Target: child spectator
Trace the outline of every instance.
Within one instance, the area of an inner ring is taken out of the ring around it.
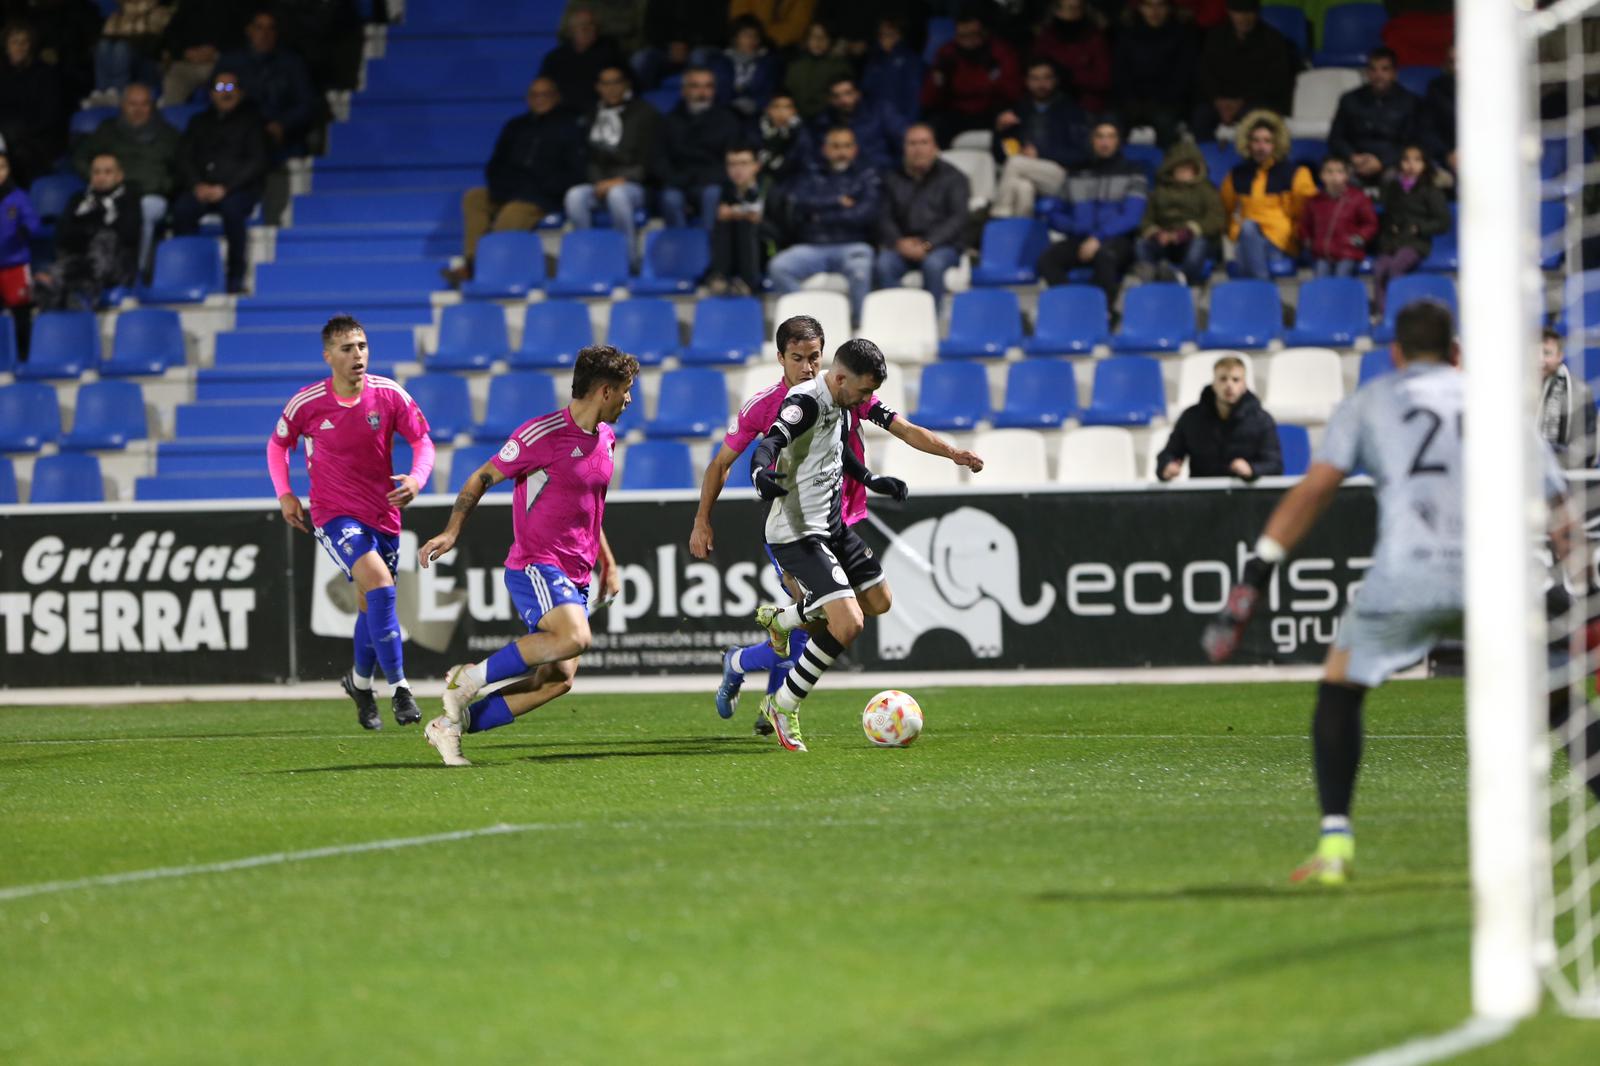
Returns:
[[[754,149],[747,146],[729,148],[726,154],[726,173],[712,231],[711,267],[706,286],[711,295],[747,295],[760,292],[769,240],[763,230],[764,204],[772,179],[763,175]]]
[[[41,222],[26,192],[12,180],[9,156],[0,149],[0,306],[14,315],[19,354],[25,359],[27,353],[31,310],[30,241],[41,229]]]
[[[1382,215],[1377,257],[1374,262],[1374,286],[1378,313],[1383,315],[1389,281],[1414,269],[1430,254],[1433,237],[1449,230],[1451,220],[1445,196],[1433,181],[1433,173],[1421,148],[1413,144],[1403,148],[1397,174],[1385,184],[1382,196]]]
[[[761,23],[752,16],[746,14],[732,24],[730,46],[716,57],[712,65],[716,80],[718,102],[732,109],[742,120],[748,121],[759,114],[776,91],[780,72],[777,59],[764,47]]]
[[[829,104],[829,87],[841,78],[853,78],[852,65],[844,58],[834,54],[834,40],[827,26],[815,21],[806,32],[804,47],[789,63],[785,76],[784,87],[802,118],[809,121]]]
[[[1220,195],[1209,179],[1204,157],[1192,142],[1180,142],[1167,153],[1158,172],[1157,180],[1140,223],[1140,237],[1135,246],[1136,272],[1141,281],[1174,280],[1194,285],[1204,280],[1205,264],[1220,243],[1224,217]]]
[[[1213,383],[1203,389],[1199,402],[1183,411],[1157,460],[1158,479],[1166,482],[1181,474],[1184,459],[1188,459],[1190,477],[1237,477],[1247,481],[1284,472],[1275,421],[1247,387],[1244,362],[1236,356],[1224,356],[1214,363]]]
[[[1355,277],[1361,262],[1378,233],[1378,219],[1369,197],[1350,183],[1350,166],[1342,156],[1329,156],[1320,167],[1322,191],[1308,202],[1301,220],[1300,237],[1311,259],[1315,277]]]
[[[1244,278],[1270,279],[1274,268],[1291,267],[1298,250],[1299,221],[1307,201],[1318,192],[1308,169],[1289,162],[1290,139],[1287,127],[1280,115],[1263,109],[1247,113],[1239,124],[1236,146],[1245,159],[1231,170],[1222,184],[1221,197],[1228,224],[1228,236],[1236,242],[1236,258]]]
[[[1556,453],[1565,468],[1580,469],[1594,467],[1596,458],[1596,409],[1592,392],[1580,376],[1573,374],[1565,363],[1561,335],[1548,327],[1543,334],[1541,349],[1542,384],[1539,411],[1540,433]]]
[[[764,175],[779,183],[788,181],[815,166],[815,155],[811,135],[798,113],[792,97],[781,93],[771,99],[757,125],[757,131],[760,141],[758,158]]]

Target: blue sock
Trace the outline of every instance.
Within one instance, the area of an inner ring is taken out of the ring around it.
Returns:
[[[768,642],[763,641],[739,649],[738,654],[741,671],[746,674],[774,669],[781,658]]]
[[[371,680],[377,666],[376,651],[373,646],[370,637],[367,612],[358,612],[353,635],[354,652],[353,673],[355,677]]]
[[[392,687],[405,683],[401,629],[396,610],[397,591],[393,586],[371,589],[366,595],[369,636],[378,661]]]
[[[767,695],[774,695],[787,677],[794,664],[803,653],[808,643],[809,635],[804,631],[795,631],[790,638],[790,655],[788,659],[778,663],[772,668],[768,678]]]
[[[486,683],[491,684],[528,673],[529,668],[524,662],[517,645],[514,641],[489,656],[485,664]]]
[[[510,724],[515,720],[504,698],[498,693],[469,705],[468,712],[469,724],[467,732],[472,733],[480,732]]]

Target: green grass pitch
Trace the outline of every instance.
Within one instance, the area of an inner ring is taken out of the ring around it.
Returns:
[[[1469,938],[1461,685],[1442,681],[1393,684],[1369,700],[1367,759],[1358,791],[1359,880],[1346,892],[1290,891],[1285,876],[1314,844],[1315,814],[1305,734],[1313,688],[1305,684],[919,690],[928,730],[911,750],[873,750],[858,729],[865,691],[823,688],[807,706],[808,756],[747,735],[753,698],[735,723],[716,719],[708,696],[571,696],[507,729],[466,740],[473,769],[445,770],[415,728],[360,734],[344,702],[0,710],[0,894],[8,887],[514,823],[528,831],[174,878],[53,891],[0,902],[0,1063],[497,1062],[624,1063],[1334,1063],[1456,1025],[1466,1017]],[[1464,1063],[1595,1063],[1600,1026],[1544,1015]]]

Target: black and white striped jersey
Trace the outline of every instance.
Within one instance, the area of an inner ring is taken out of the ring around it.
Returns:
[[[842,505],[844,470],[843,452],[849,427],[849,410],[838,406],[827,386],[825,374],[793,387],[787,394],[767,435],[781,444],[774,470],[787,476],[780,483],[789,490],[787,495],[772,501],[766,524],[766,539],[769,544],[789,543],[810,536],[826,537],[843,530]],[[895,415],[886,408],[875,406],[867,416],[885,428]],[[881,421],[875,412],[884,411]]]

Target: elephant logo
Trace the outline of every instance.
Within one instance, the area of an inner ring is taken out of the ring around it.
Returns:
[[[1035,625],[1046,617],[1055,604],[1056,589],[1043,582],[1036,602],[1025,603],[1020,587],[1018,541],[1009,528],[987,512],[963,506],[943,516],[919,521],[897,534],[890,534],[882,565],[894,592],[894,609],[878,619],[878,653],[885,661],[909,658],[918,637],[936,629],[949,629],[963,636],[977,659],[999,658],[1003,649],[1002,614],[1023,625]]]

